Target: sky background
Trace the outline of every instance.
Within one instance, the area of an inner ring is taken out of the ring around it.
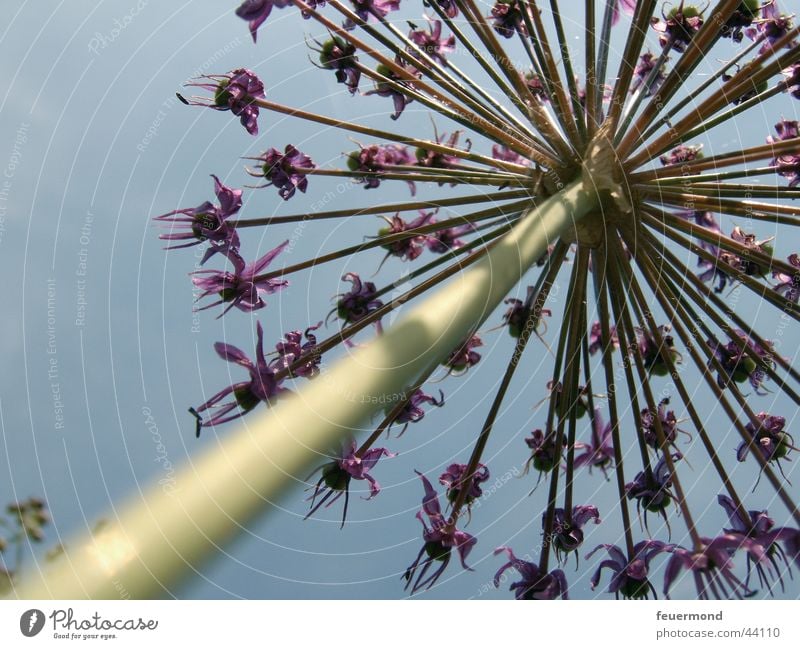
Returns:
[[[330,73],[310,66],[305,38],[321,31],[289,9],[273,13],[253,46],[245,24],[233,14],[236,2],[61,1],[43,10],[39,3],[5,0],[7,21],[0,29],[0,184],[0,252],[6,306],[0,313],[0,431],[0,495],[6,502],[36,495],[46,499],[54,518],[44,547],[51,547],[113,515],[113,508],[152,481],[169,480],[170,472],[237,426],[206,430],[198,441],[188,410],[241,375],[217,357],[211,345],[221,339],[252,353],[256,316],[263,322],[270,347],[285,333],[323,320],[344,287],[336,278],[351,270],[369,278],[381,263],[378,251],[293,277],[292,284],[252,318],[237,311],[217,321],[214,312],[193,313],[194,296],[188,275],[200,260],[194,249],[165,252],[150,217],[213,199],[211,172],[236,188],[248,183],[241,158],[292,142],[322,166],[340,165],[340,154],[357,148],[347,134],[262,113],[260,137],[252,139],[230,115],[181,105],[174,95],[190,77],[246,66],[260,73],[270,98],[314,111],[387,126],[391,102],[381,97],[351,97]],[[513,345],[505,331],[487,331],[501,322],[501,310],[486,322],[482,363],[463,377],[445,379],[427,391],[444,390],[448,407],[431,411],[402,437],[384,441],[399,457],[381,461],[375,474],[385,489],[372,503],[351,498],[348,524],[340,531],[338,505],[306,522],[303,486],[292,489],[218,555],[170,593],[179,598],[402,598],[401,574],[419,551],[421,486],[412,468],[436,478],[452,460],[465,461]],[[487,451],[493,484],[467,529],[479,538],[467,573],[451,565],[437,586],[422,597],[508,598],[508,591],[493,589],[490,579],[502,561],[491,553],[496,546],[512,545],[520,556],[536,550],[546,489],[531,492],[536,476],[522,476],[527,454],[522,438],[544,422],[540,403],[552,360],[540,342],[517,375]],[[293,226],[248,231],[243,238],[245,257],[253,258],[288,238],[295,242],[282,260],[289,263],[360,241],[378,230],[379,222],[371,217],[357,221],[331,221],[296,232]],[[245,191],[244,216],[269,216],[319,209],[319,199],[332,191],[337,196],[325,209],[406,199],[408,192],[403,182],[372,192],[332,179],[311,178],[309,194],[284,203],[273,189]],[[587,582],[596,562],[582,557],[599,542],[619,542],[620,530],[614,486],[597,475],[582,477],[580,498],[600,508],[603,524],[588,527],[577,573],[571,558],[568,572],[572,597],[593,597]],[[780,96],[760,113],[706,138],[705,149],[720,152],[763,142],[781,116],[796,119],[795,104]],[[698,447],[688,473],[694,511],[705,534],[715,535],[726,521],[716,502],[719,482]],[[694,395],[709,412],[710,431],[743,494],[753,489],[754,468],[732,462],[738,438],[707,392],[699,387]],[[743,290],[731,296],[768,338],[781,337],[783,355],[795,354],[799,336]],[[424,138],[434,135],[429,111],[412,103],[397,126]],[[785,514],[763,480],[748,503],[784,521]],[[786,415],[790,431],[797,412],[781,395],[763,397],[754,407]],[[574,44],[583,19],[564,4],[570,42]],[[552,295],[556,310],[567,297],[563,273]],[[379,278],[395,278],[405,267],[390,260]],[[424,198],[458,193],[433,187],[419,190]],[[683,541],[683,526],[673,518],[673,541]],[[778,253],[788,255],[792,241],[778,237]],[[690,596],[693,587],[683,580],[674,596]],[[423,7],[407,5],[404,16],[419,18]],[[798,585],[789,583],[784,597],[796,597]],[[488,153],[488,145],[477,138],[473,148]],[[762,238],[781,233],[762,226]],[[439,132],[453,129],[439,118]]]

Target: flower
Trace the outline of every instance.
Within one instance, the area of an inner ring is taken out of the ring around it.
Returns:
[[[459,159],[454,155],[443,153],[439,151],[420,147],[416,152],[416,166],[430,169],[451,169],[456,168],[459,163]],[[456,148],[461,134],[461,132],[457,131],[452,133],[448,139],[447,134],[437,135],[434,141],[438,144],[445,143],[452,149]],[[445,184],[442,180],[437,183],[441,186]],[[450,185],[455,186],[455,182]]]
[[[268,180],[267,186],[275,186],[278,190],[279,195],[285,200],[290,200],[298,189],[305,194],[308,186],[307,171],[316,169],[316,166],[309,156],[301,152],[291,144],[287,144],[283,153],[274,148],[270,148],[257,159],[262,163],[261,170],[257,175],[261,175]]]
[[[398,436],[402,435],[407,428],[409,423],[415,423],[423,419],[425,415],[422,405],[427,403],[437,407],[442,407],[444,404],[444,394],[440,389],[439,394],[439,400],[432,396],[425,393],[420,389],[416,389],[392,422],[392,425],[402,423],[403,427]]]
[[[787,260],[790,266],[798,269],[797,273],[791,275],[781,271],[773,271],[773,278],[779,282],[775,287],[775,291],[785,297],[785,299],[796,304],[800,301],[800,255],[794,253],[788,256]]]
[[[518,0],[496,0],[491,12],[492,26],[497,33],[504,38],[509,39],[513,37],[516,32],[522,36],[526,36],[526,30],[523,15],[524,9],[519,5]]]
[[[745,427],[748,433],[753,439],[753,449],[757,450],[767,462],[778,461],[786,457],[790,451],[794,449],[793,437],[785,431],[786,421],[784,417],[770,415],[764,412],[760,412],[756,416],[758,427],[749,421]],[[737,460],[744,463],[752,446],[743,440],[737,449]]]
[[[414,160],[406,147],[392,144],[372,145],[365,146],[361,145],[359,150],[349,154],[347,158],[347,164],[350,171],[357,172],[366,172],[370,175],[355,178],[356,182],[364,184],[365,189],[375,189],[381,185],[380,172],[390,171],[393,166],[401,165],[405,166],[412,165]],[[412,180],[408,182],[412,197],[415,193],[415,184]]]
[[[451,252],[464,246],[465,242],[458,237],[473,233],[476,229],[473,224],[468,223],[460,226],[455,226],[443,229],[430,234],[426,238],[427,249],[436,254],[443,254]]]
[[[612,25],[617,24],[622,13],[631,16],[634,14],[636,8],[637,0],[615,0],[612,17]]]
[[[655,589],[648,578],[650,567],[650,561],[659,554],[671,551],[676,547],[656,540],[647,539],[636,544],[633,548],[633,554],[629,559],[624,550],[615,545],[607,544],[600,544],[585,556],[588,561],[598,550],[603,549],[609,554],[610,558],[601,562],[590,580],[592,591],[596,588],[600,581],[602,570],[606,568],[611,569],[613,573],[607,592],[614,593],[617,599],[622,595],[623,599],[648,599],[650,594],[657,598]]]
[[[722,27],[720,35],[724,38],[730,38],[737,43],[741,42],[744,36],[744,29],[751,26],[758,15],[761,5],[761,0],[743,0],[735,10],[731,16]]]
[[[758,563],[764,561],[764,548],[754,541],[739,534],[723,534],[714,538],[701,537],[701,546],[697,549],[690,550],[680,547],[674,547],[665,572],[664,593],[667,599],[672,585],[683,569],[691,571],[694,579],[699,599],[708,599],[712,596],[718,599],[735,597],[739,599],[753,595],[744,582],[734,574],[732,557],[739,549],[743,550]]]
[[[614,462],[614,452],[611,421],[604,425],[600,410],[596,406],[592,420],[592,434],[590,443],[575,443],[575,449],[584,451],[573,459],[575,468],[583,466],[589,466],[590,473],[592,468],[599,468],[608,479],[607,470]]]
[[[755,390],[757,394],[765,394],[762,385],[767,376],[763,366],[775,366],[774,353],[771,341],[763,341],[764,346],[755,343],[742,330],[733,330],[736,337],[724,346],[715,338],[710,339],[706,342],[712,350],[715,359],[722,368],[718,373],[717,382],[720,388],[727,388],[731,381],[742,384],[747,381]],[[717,368],[710,359],[708,367]]]
[[[313,378],[320,374],[320,366],[321,357],[317,351],[317,339],[315,334],[311,333],[321,327],[322,322],[307,328],[304,332],[292,331],[284,334],[284,340],[275,345],[280,359],[280,364],[290,378],[298,377]],[[302,358],[306,360],[298,368],[292,366]],[[303,335],[306,339],[306,343],[302,343]]]
[[[438,61],[443,64],[446,64],[446,60],[445,55],[455,51],[455,36],[451,35],[446,38],[442,37],[442,25],[441,21],[435,20],[428,20],[429,25],[427,30],[423,29],[412,29],[409,35],[409,40],[415,44],[419,49],[430,57]],[[413,48],[409,47],[409,51],[414,52]]]
[[[787,571],[791,574],[786,555],[777,542],[791,537],[791,531],[780,529],[774,529],[774,520],[768,516],[767,511],[749,510],[745,512],[728,496],[724,494],[718,494],[718,502],[728,515],[732,528],[723,530],[726,535],[739,535],[751,539],[764,549],[765,561],[754,563],[751,554],[747,554],[748,564],[745,586],[749,583],[751,569],[754,564],[759,578],[760,585],[767,588],[772,595],[770,580],[778,581],[783,589],[784,582],[782,574]],[[787,567],[782,570],[778,565],[779,560]],[[766,562],[770,564],[765,567]]]
[[[657,328],[663,344],[659,345],[655,336],[651,331],[641,328],[636,330],[637,339],[636,344],[637,348],[634,353],[638,353],[641,358],[646,369],[653,374],[660,376],[666,376],[669,372],[669,364],[679,362],[680,355],[674,348],[674,340],[670,334],[671,330],[671,325],[662,325]]]
[[[503,316],[503,325],[508,326],[510,335],[515,338],[519,338],[523,333],[531,313],[535,310],[537,311],[537,317],[535,321],[534,328],[538,327],[541,317],[546,315],[549,316],[553,314],[550,310],[541,308],[541,304],[536,302],[536,296],[535,287],[529,286],[527,289],[527,294],[524,302],[516,298],[509,298],[504,301],[504,304],[510,305],[508,309]]]
[[[381,246],[387,251],[386,256],[393,256],[408,261],[413,261],[424,251],[427,238],[426,234],[420,234],[392,241]],[[427,212],[420,210],[418,217],[411,221],[407,222],[397,214],[391,218],[383,217],[389,227],[384,227],[379,230],[378,237],[384,237],[399,234],[417,229],[427,224],[434,222],[434,212]]]
[[[385,18],[390,12],[397,11],[400,6],[400,0],[351,0],[354,12],[361,20],[366,21],[372,16],[379,19]],[[354,29],[355,23],[348,18],[344,23],[345,29]]]
[[[633,481],[625,485],[628,500],[637,500],[637,512],[641,513],[641,509],[645,509],[645,526],[647,526],[647,512],[659,513],[666,520],[666,509],[671,504],[675,497],[671,490],[674,475],[666,459],[666,455],[662,455],[655,467],[651,471],[649,467],[637,474]],[[682,454],[676,451],[671,454],[672,463],[682,459]]]
[[[631,88],[631,93],[641,89],[645,96],[649,96],[656,92],[666,78],[666,64],[662,62],[657,71],[658,57],[651,52],[645,52],[641,56],[638,64],[634,70],[634,78]]]
[[[439,478],[439,482],[447,488],[446,495],[447,499],[452,503],[456,501],[465,485],[465,480],[469,479],[466,474],[468,468],[467,464],[452,463]],[[487,481],[490,476],[488,468],[484,465],[479,463],[469,482],[469,489],[464,500],[465,505],[468,507],[476,500],[481,497],[482,491],[480,484]]]
[[[775,158],[771,164],[777,169],[777,173],[783,177],[789,179],[789,187],[795,187],[800,185],[800,152],[796,153],[786,153]],[[783,141],[797,138],[800,134],[799,122],[791,120],[783,120],[775,125],[775,129],[778,135],[777,140],[771,136],[767,137],[767,142],[771,144]]]
[[[446,568],[450,560],[452,548],[457,550],[462,567],[466,570],[472,570],[466,564],[466,559],[472,549],[477,542],[476,538],[466,532],[456,529],[454,524],[449,524],[442,513],[437,494],[429,481],[423,474],[415,471],[422,481],[425,493],[422,503],[422,508],[416,516],[423,526],[423,546],[414,562],[406,570],[402,578],[406,581],[406,589],[411,586],[412,594],[422,589],[428,589],[434,585]],[[427,573],[434,562],[440,562],[439,566],[431,575],[426,577]],[[431,527],[426,526],[425,517],[426,515]]]
[[[205,106],[221,111],[229,110],[235,115],[240,117],[240,121],[250,135],[258,135],[258,126],[259,108],[256,101],[265,97],[264,85],[255,73],[247,69],[240,68],[223,75],[207,75],[200,78],[209,80],[207,82],[187,84],[213,92],[213,99],[210,104],[206,101],[188,101],[179,96],[185,103]]]
[[[285,248],[290,242],[287,240],[251,264],[247,264],[237,251],[231,249],[225,254],[233,266],[233,271],[205,270],[192,272],[192,282],[201,291],[198,300],[217,294],[220,299],[201,308],[203,310],[227,303],[228,305],[218,317],[222,316],[234,307],[245,312],[251,312],[267,306],[262,296],[274,294],[289,285],[287,280],[260,277],[260,275]]]
[[[217,354],[224,360],[244,367],[249,372],[250,380],[235,383],[218,392],[197,408],[191,408],[190,412],[196,417],[196,434],[199,438],[201,427],[212,427],[239,418],[251,411],[261,402],[271,403],[288,390],[281,385],[282,380],[276,376],[280,363],[280,359],[267,362],[263,350],[263,330],[260,322],[257,322],[256,360],[254,364],[238,347],[221,342],[215,343],[214,348]],[[214,414],[211,418],[204,420],[200,413],[214,409]],[[231,394],[234,400],[225,403],[220,403]]]
[[[356,273],[346,273],[341,280],[351,282],[351,290],[338,296],[337,306],[335,310],[339,319],[348,324],[355,324],[383,306],[382,300],[377,299],[377,290],[375,284],[371,282],[363,282]]]
[[[778,0],[764,3],[761,8],[761,15],[759,20],[755,22],[756,27],[751,27],[745,30],[745,35],[753,41],[764,40],[759,52],[764,53],[770,51],[776,43],[786,35],[793,28],[793,20],[792,16],[782,13],[778,6]],[[786,47],[792,47],[794,43],[788,43]]]
[[[337,82],[345,84],[351,94],[355,94],[358,89],[361,73],[357,63],[356,50],[355,46],[336,36],[333,36],[322,45],[318,55],[322,67],[335,71]]]
[[[250,32],[254,43],[257,42],[257,32],[259,28],[266,20],[270,14],[273,8],[281,9],[292,4],[290,0],[245,0],[236,10],[236,15],[249,23]]]
[[[591,520],[597,525],[601,522],[597,507],[590,505],[580,505],[572,507],[571,516],[568,517],[564,508],[555,508],[554,513],[553,532],[551,541],[554,547],[559,563],[563,562],[567,554],[578,549],[582,544],[584,539],[583,526]],[[546,522],[547,514],[545,513],[542,521],[543,529],[547,529]],[[545,538],[545,543],[549,541]]]
[[[345,499],[341,527],[343,527],[346,519],[349,500],[349,487],[351,479],[360,480],[366,480],[369,485],[370,495],[365,499],[373,499],[380,491],[380,485],[369,473],[382,457],[392,458],[397,455],[384,448],[372,448],[363,452],[358,451],[355,440],[351,440],[343,448],[339,456],[332,461],[320,467],[321,476],[314,488],[314,492],[310,498],[311,502],[310,511],[305,515],[306,520],[324,505],[328,508],[344,494]]]
[[[481,358],[480,354],[474,351],[474,348],[483,346],[482,340],[476,335],[472,335],[461,344],[454,349],[445,361],[444,365],[449,368],[448,374],[461,374],[478,363]]]
[[[674,165],[693,161],[703,157],[702,149],[702,145],[680,145],[672,150],[668,155],[664,155],[659,158],[662,165]]]
[[[239,247],[239,238],[235,227],[225,220],[238,212],[242,204],[242,191],[225,186],[216,176],[212,175],[219,206],[206,201],[196,208],[186,208],[177,210],[155,217],[154,220],[169,224],[173,227],[186,227],[189,231],[181,232],[172,232],[159,235],[160,239],[173,241],[191,240],[187,243],[168,247],[168,249],[182,248],[197,245],[207,240],[211,243],[200,263],[204,264],[214,253],[223,253]]]
[[[660,424],[661,432],[667,445],[674,445],[679,430],[677,426],[678,421],[674,411],[665,409],[670,402],[670,398],[664,398],[659,402],[658,407],[655,413],[648,408],[641,410],[641,431],[645,442],[655,450],[661,449],[661,445],[659,441],[658,428],[657,420]]]
[[[588,350],[591,356],[600,351],[604,350],[606,346],[610,345],[612,349],[619,349],[619,341],[614,325],[609,327],[609,333],[610,341],[607,343],[603,341],[602,325],[599,321],[595,321],[591,326],[589,334],[589,345]]]
[[[544,574],[535,563],[519,559],[514,554],[510,547],[502,547],[495,549],[494,554],[505,553],[510,560],[500,568],[494,578],[494,585],[498,589],[505,572],[511,568],[516,569],[522,579],[510,585],[510,590],[514,591],[516,600],[543,600],[568,599],[568,586],[564,572],[560,568]]]
[[[703,25],[704,21],[701,10],[692,5],[686,6],[685,0],[681,0],[680,4],[669,11],[666,15],[662,14],[662,20],[653,19],[652,25],[655,30],[660,33],[659,42],[663,48],[669,45],[677,52],[683,52],[688,44]]]
[[[556,465],[561,455],[556,440],[556,435],[552,430],[546,434],[540,429],[536,429],[531,433],[531,437],[525,438],[525,443],[531,451],[531,455],[528,461],[528,466],[532,465],[535,469],[541,473],[546,473],[551,471]]]
[[[376,75],[382,78],[377,79],[375,88],[363,94],[367,96],[374,94],[383,97],[388,97],[392,99],[394,107],[394,113],[390,116],[394,120],[398,119],[403,112],[406,106],[413,100],[404,89],[413,87],[413,83],[404,77],[398,74],[391,68],[384,64],[379,64],[376,69]],[[416,77],[420,75],[414,68],[404,64],[401,62],[397,62],[406,72],[410,77]]]

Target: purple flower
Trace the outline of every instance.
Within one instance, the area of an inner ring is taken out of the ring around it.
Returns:
[[[400,7],[400,0],[351,0],[353,7],[353,12],[364,21],[367,21],[371,15],[377,18],[383,18],[390,12],[397,11]],[[343,24],[345,28],[349,30],[355,28],[355,23],[348,19]]]
[[[245,69],[236,69],[224,75],[209,75],[202,77],[210,82],[187,84],[204,89],[214,93],[212,104],[205,101],[188,101],[182,98],[185,103],[206,106],[216,110],[225,111],[229,110],[235,115],[240,117],[240,122],[251,135],[258,135],[258,125],[259,107],[253,101],[264,98],[265,92],[264,85],[253,71]]]
[[[413,261],[423,252],[427,239],[426,234],[419,234],[385,244],[381,246],[387,251],[386,257],[393,256],[406,261]],[[389,226],[379,229],[378,237],[393,235],[417,229],[429,223],[433,223],[435,212],[426,212],[420,209],[418,218],[407,222],[397,214],[390,218],[382,217]]]
[[[541,103],[549,102],[550,100],[545,85],[540,76],[532,69],[528,69],[524,75],[524,82],[534,99]]]
[[[508,326],[510,335],[515,338],[519,338],[525,330],[525,326],[533,308],[539,308],[539,314],[535,325],[537,328],[542,316],[551,316],[552,312],[548,309],[541,308],[541,304],[535,304],[534,286],[528,286],[525,302],[516,298],[507,298],[503,303],[510,306],[503,316],[503,325]]]
[[[307,175],[300,170],[314,170],[316,166],[309,156],[301,152],[291,144],[287,144],[283,153],[274,148],[270,148],[257,159],[263,163],[260,174],[269,181],[266,186],[274,186],[278,188],[279,195],[285,200],[292,198],[298,189],[304,193],[308,185]]]
[[[509,569],[513,568],[520,574],[521,580],[511,584],[509,590],[514,591],[516,600],[543,600],[568,599],[568,587],[564,572],[559,568],[543,575],[537,565],[531,562],[519,559],[514,554],[510,547],[501,547],[494,550],[495,555],[505,553],[510,560],[500,568],[494,578],[494,585],[498,589],[505,572]]]
[[[778,284],[774,288],[774,290],[785,297],[785,299],[796,304],[800,301],[800,255],[793,253],[787,259],[788,263],[799,270],[795,274],[790,275],[781,271],[773,271],[773,279],[777,280]]]
[[[257,406],[260,402],[269,403],[287,391],[275,376],[279,361],[266,362],[263,350],[263,332],[261,324],[257,322],[256,362],[254,363],[237,347],[218,341],[214,346],[216,352],[222,359],[246,368],[250,376],[249,380],[232,384],[216,394],[196,409],[191,407],[190,411],[197,419],[196,433],[199,438],[201,428],[221,424],[243,416]],[[210,419],[204,420],[199,414],[207,410],[219,408]],[[219,403],[232,394],[233,400],[223,404]],[[238,409],[233,415],[229,414]]]
[[[463,374],[471,367],[475,365],[479,362],[481,355],[473,350],[474,348],[483,346],[482,340],[476,335],[472,336],[455,348],[450,354],[443,364],[450,369],[448,374]]]
[[[750,27],[758,16],[761,5],[761,0],[743,0],[734,11],[731,16],[722,27],[719,35],[724,38],[730,38],[736,43],[740,43],[744,37],[743,29]]]
[[[357,178],[356,182],[365,184],[365,189],[373,189],[379,187],[381,183],[380,172],[391,170],[391,167],[400,165],[409,166],[413,164],[414,160],[406,147],[393,144],[376,145],[360,146],[360,150],[350,153],[347,158],[347,164],[350,171],[359,172],[366,172],[372,175]],[[412,197],[416,192],[416,187],[414,181],[407,181]]]
[[[464,488],[467,477],[466,472],[468,465],[455,463],[448,466],[446,470],[439,478],[439,483],[447,488],[446,496],[450,503],[454,503],[459,496],[460,492]],[[464,502],[468,507],[476,500],[482,496],[482,490],[480,484],[487,481],[490,476],[488,468],[484,465],[479,463],[474,473]]]
[[[291,4],[291,0],[245,0],[236,10],[236,15],[249,23],[250,32],[254,42],[257,42],[257,30],[266,20],[270,14],[273,7],[280,9],[285,7]]]
[[[429,149],[417,148],[416,153],[416,165],[420,167],[435,169],[449,169],[457,167],[461,161],[457,156]],[[437,135],[435,139],[437,144],[445,143],[449,148],[457,148],[458,141],[461,134],[461,131],[454,131],[447,140],[447,134]],[[446,183],[439,180],[438,185],[441,186]],[[449,184],[455,186],[455,182]],[[470,148],[468,144],[467,151]]]
[[[800,185],[800,145],[795,153],[784,153],[778,157],[772,160],[771,165],[776,167],[777,173],[783,177],[789,179],[789,187],[795,187]],[[771,136],[767,137],[767,142],[771,144],[776,142],[794,139],[800,136],[799,122],[791,120],[783,120],[774,126],[778,136],[777,140]]]
[[[608,479],[607,470],[613,463],[615,455],[612,437],[612,426],[610,421],[604,425],[600,410],[596,406],[592,420],[592,434],[590,443],[575,443],[575,449],[584,451],[574,457],[574,467],[589,466],[589,472],[593,468],[599,468]]]
[[[521,155],[504,145],[494,144],[492,147],[492,158],[507,162],[526,166],[530,166],[530,161]]]
[[[554,525],[551,539],[545,539],[544,543],[552,542],[559,563],[563,562],[567,554],[577,549],[582,545],[584,539],[583,526],[591,520],[597,525],[601,522],[598,509],[591,505],[579,505],[573,507],[571,516],[569,521],[563,508],[554,508]],[[543,515],[542,525],[544,529],[546,523],[546,511]]]
[[[792,95],[795,99],[800,99],[800,63],[795,63],[783,71],[783,75],[786,77],[784,83],[786,88]]]
[[[774,351],[771,341],[764,341],[766,348],[761,347],[747,337],[742,330],[734,330],[737,340],[732,340],[724,346],[716,338],[706,341],[714,356],[723,369],[718,373],[717,382],[720,388],[725,388],[733,381],[740,384],[748,381],[758,394],[767,394],[762,387],[763,382],[768,378],[766,372],[746,351],[747,348],[761,360],[774,367]],[[714,366],[709,360],[709,368]]]
[[[435,584],[448,565],[453,547],[457,550],[462,567],[467,570],[473,570],[465,564],[467,556],[477,542],[476,538],[466,532],[456,529],[454,524],[447,520],[441,512],[438,496],[428,479],[416,470],[423,483],[425,493],[422,503],[422,508],[416,516],[423,526],[423,546],[414,562],[408,567],[403,576],[407,583],[406,590],[413,583],[412,594],[422,589],[428,589]],[[429,577],[425,577],[432,564],[437,561],[441,564]],[[430,523],[430,528],[426,525],[425,515]],[[414,581],[418,569],[419,573]]]
[[[773,2],[769,2],[763,5],[761,9],[761,18],[755,23],[756,27],[751,27],[745,30],[745,34],[749,39],[754,41],[760,38],[764,38],[766,40],[758,52],[762,54],[770,50],[776,42],[785,36],[793,27],[793,20],[792,16],[782,13],[778,6],[777,0]],[[786,47],[793,47],[794,45],[791,41]]]
[[[346,273],[341,280],[351,282],[352,286],[351,290],[338,296],[339,298],[335,311],[339,319],[348,324],[354,324],[383,306],[383,302],[376,298],[377,290],[373,282],[363,282],[356,273]]]
[[[656,450],[661,448],[658,439],[657,425],[655,421],[660,421],[662,431],[667,445],[674,445],[678,430],[676,417],[674,411],[665,409],[670,402],[669,398],[665,398],[659,403],[656,414],[646,408],[641,411],[641,431],[645,442],[650,446]]]
[[[267,306],[262,296],[274,294],[289,285],[287,280],[265,279],[258,277],[262,272],[288,244],[287,240],[251,264],[247,264],[237,251],[232,249],[225,253],[233,266],[233,271],[208,270],[194,271],[192,279],[193,284],[202,291],[197,300],[217,294],[220,299],[200,309],[204,310],[225,303],[229,304],[218,317],[222,316],[234,307],[246,312],[251,312]]]
[[[527,32],[524,21],[523,14],[524,9],[520,5],[517,0],[496,0],[489,17],[493,21],[492,26],[497,33],[504,38],[511,39],[517,31],[521,36],[525,37]]]
[[[459,10],[455,0],[423,0],[423,5],[427,6],[436,5],[443,11],[448,18],[454,18],[459,15]]]
[[[356,49],[354,45],[337,36],[333,36],[319,47],[319,59],[323,68],[335,71],[337,82],[345,84],[351,94],[355,94],[358,89],[361,73],[357,64]]]
[[[179,209],[157,217],[153,220],[170,223],[175,226],[188,228],[185,232],[171,232],[159,235],[161,240],[192,240],[187,243],[168,247],[169,250],[197,245],[208,240],[210,244],[201,261],[201,265],[217,252],[225,254],[229,249],[239,248],[239,238],[235,227],[226,222],[227,218],[237,213],[242,205],[242,191],[232,189],[221,183],[217,176],[212,175],[219,205],[214,205],[207,201],[195,208]]]
[[[344,494],[345,498],[341,527],[345,524],[349,500],[349,487],[351,479],[360,480],[365,480],[369,483],[370,495],[365,499],[369,500],[380,493],[380,485],[369,473],[382,457],[392,458],[397,455],[384,448],[371,448],[362,455],[358,455],[355,440],[350,440],[349,444],[345,445],[337,458],[319,468],[321,476],[314,488],[314,492],[310,498],[311,502],[310,510],[304,518],[307,519],[323,506],[329,507]],[[314,503],[321,494],[319,501]]]
[[[377,80],[375,88],[364,93],[365,96],[374,95],[392,98],[395,112],[391,115],[391,119],[396,120],[403,112],[406,106],[414,100],[407,93],[397,89],[396,85],[402,88],[413,88],[413,82],[409,81],[405,76],[400,76],[394,72],[394,70],[383,64],[379,64],[376,68],[376,73],[392,82],[392,84],[384,80]],[[408,72],[411,77],[419,77],[420,73],[411,66],[401,61],[395,62]]]
[[[759,578],[760,585],[767,588],[772,595],[771,581],[777,580],[783,589],[784,584],[782,574],[784,570],[778,567],[778,560],[782,561],[786,566],[785,570],[791,573],[786,554],[777,542],[786,536],[784,529],[774,529],[774,520],[768,516],[767,511],[748,510],[746,518],[730,497],[720,494],[717,501],[726,511],[732,528],[723,530],[725,534],[734,535],[738,534],[751,539],[764,548],[765,561],[753,563],[751,555],[747,555],[748,561],[745,585],[748,585],[752,567],[754,564]],[[770,565],[765,567],[767,561]]]
[[[680,5],[671,9],[668,14],[662,14],[662,20],[654,18],[651,24],[656,31],[660,33],[659,40],[660,45],[664,47],[669,43],[672,49],[682,53],[695,34],[702,26],[704,21],[701,11],[693,5],[685,6],[685,0],[681,0]]]
[[[421,389],[417,389],[410,398],[394,420],[391,425],[402,423],[403,427],[398,437],[404,433],[407,428],[409,423],[415,423],[424,418],[425,412],[421,406],[427,403],[437,407],[442,407],[444,404],[444,396],[441,390],[439,392],[439,400],[432,396],[425,394]]]
[[[674,497],[670,490],[673,476],[663,455],[653,469],[649,468],[637,474],[633,481],[625,485],[626,494],[628,499],[637,501],[637,510],[641,515],[641,508],[645,509],[645,526],[647,526],[647,512],[657,513],[666,519],[666,509]],[[676,451],[671,455],[673,462],[682,459],[682,455]]]
[[[786,457],[790,450],[794,450],[794,444],[792,436],[785,431],[786,418],[775,415],[771,415],[761,412],[756,415],[760,425],[755,426],[752,421],[746,425],[746,429],[753,439],[753,448],[757,450],[767,462],[778,461]],[[745,461],[751,449],[747,442],[742,441],[737,448],[737,458],[740,463]]]
[[[621,12],[631,17],[634,13],[638,0],[616,0],[613,10],[612,19],[612,25],[616,25],[620,18]]]
[[[616,600],[622,595],[623,599],[648,599],[650,594],[657,598],[655,589],[648,579],[651,560],[657,555],[664,552],[670,552],[676,547],[656,540],[643,540],[635,545],[633,555],[629,560],[624,551],[615,545],[607,544],[599,545],[586,556],[587,560],[601,548],[607,551],[611,558],[602,561],[590,580],[592,590],[596,589],[601,577],[601,573],[604,568],[611,569],[613,574],[607,592],[615,594]]]
[[[561,456],[560,450],[556,445],[556,435],[554,431],[550,431],[546,435],[541,429],[537,429],[532,432],[531,437],[525,438],[525,443],[531,451],[531,455],[527,462],[529,466],[532,465],[540,474],[549,472],[555,467]]]
[[[655,67],[659,57],[648,51],[641,55],[639,62],[634,70],[633,80],[630,87],[631,94],[643,87],[644,96],[651,96],[661,85],[666,77],[665,66],[663,63],[655,75],[651,79],[651,75]],[[646,87],[643,85],[650,80]],[[661,159],[663,164],[663,156]]]
[[[427,30],[421,29],[412,29],[409,35],[409,40],[416,44],[419,49],[433,59],[446,65],[446,60],[445,55],[455,51],[455,36],[451,35],[446,38],[442,38],[441,34],[442,30],[442,23],[438,20],[429,20],[429,26]],[[408,52],[414,52],[413,48],[409,47]]]
[[[758,543],[739,534],[724,534],[713,539],[701,537],[702,548],[690,550],[680,547],[674,549],[665,571],[664,594],[668,599],[671,586],[683,569],[692,571],[699,599],[707,599],[712,595],[718,599],[735,597],[739,599],[755,594],[734,574],[732,558],[737,550],[742,549],[758,564],[765,560],[765,551]]]
[[[667,154],[660,157],[660,161],[662,165],[672,165],[690,162],[703,157],[702,149],[702,145],[679,145]]]
[[[465,243],[458,237],[469,234],[475,231],[475,226],[470,223],[465,223],[464,225],[445,228],[427,236],[426,241],[426,245],[431,252],[439,254],[444,254],[462,247]]]
[[[284,334],[284,340],[275,345],[279,358],[281,368],[287,371],[290,378],[298,377],[313,378],[320,374],[319,365],[322,357],[316,350],[317,343],[316,334],[310,333],[321,327],[322,321],[308,328],[303,332],[299,331],[292,331]],[[299,367],[292,369],[292,365],[302,357],[309,357]],[[303,336],[305,336],[306,342],[302,343]]]
[[[679,362],[680,355],[674,348],[674,342],[672,337],[669,333],[672,328],[668,325],[661,325],[659,329],[662,346],[657,345],[655,337],[650,331],[637,328],[636,333],[637,338],[634,349],[640,354],[645,368],[652,374],[659,376],[666,376],[669,372],[668,358],[674,364]]]
[[[602,337],[602,324],[598,321],[594,321],[591,327],[589,338],[589,352],[591,356],[600,351],[611,345],[612,349],[619,349],[619,340],[617,335],[615,326],[610,325],[609,328],[610,341],[604,341]]]

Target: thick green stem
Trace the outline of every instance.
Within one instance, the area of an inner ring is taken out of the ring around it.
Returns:
[[[67,542],[65,555],[44,570],[27,572],[15,588],[15,597],[34,599],[117,598],[120,583],[132,598],[158,597],[245,528],[249,520],[261,513],[337,443],[358,431],[361,424],[382,408],[387,398],[408,389],[437,357],[443,359],[493,312],[529,267],[537,262],[549,245],[597,204],[596,195],[577,181],[533,209],[478,262],[431,295],[380,336],[335,363],[331,369],[273,407],[244,419],[241,429],[220,436],[217,446],[206,451],[177,473],[174,487],[166,490],[156,483],[108,517],[112,522],[91,534]]]

